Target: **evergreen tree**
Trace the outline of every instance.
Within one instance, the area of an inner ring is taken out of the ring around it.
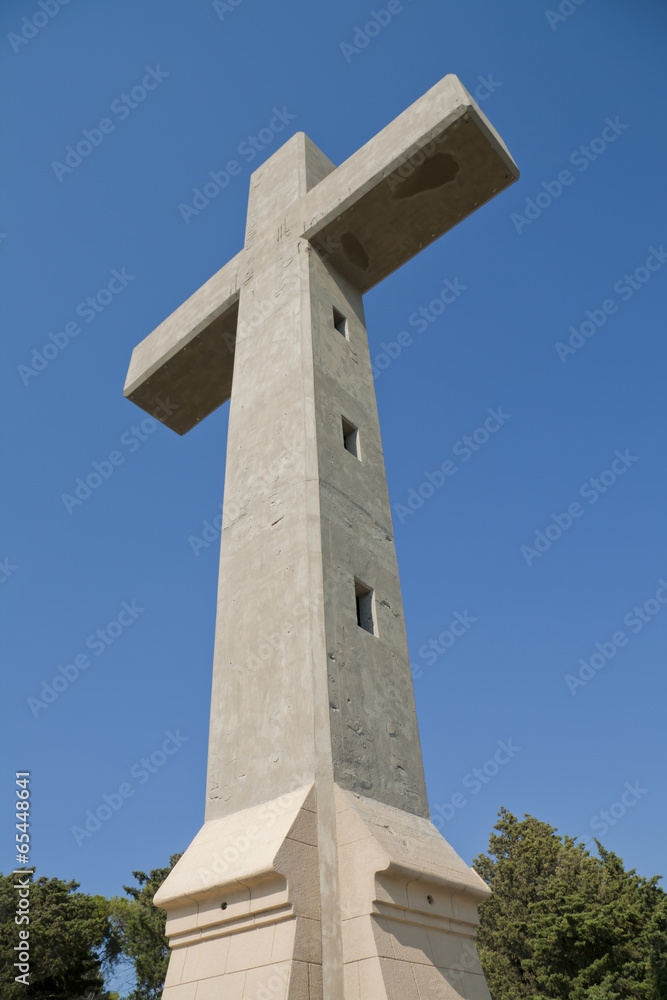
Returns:
[[[667,1000],[667,894],[658,886],[659,876],[647,880],[624,868],[622,860],[596,842],[600,857],[594,857],[572,838],[558,836],[552,827],[528,815],[521,821],[502,808],[487,853],[475,858],[473,865],[495,894],[480,906],[478,950],[493,1000],[647,1000]]]
[[[0,875],[0,994],[4,1000],[81,1000],[92,995],[101,1000],[114,1000],[118,996],[104,991],[104,972],[110,970],[119,952],[119,945],[109,918],[109,903],[104,897],[87,895],[77,892],[80,884],[47,877],[29,878],[27,899],[29,922],[16,923],[18,892],[16,886],[28,876]],[[22,971],[14,965],[18,960],[17,946],[26,942],[19,938],[19,930],[28,930],[29,971],[26,982],[17,982],[16,977]]]
[[[138,883],[138,887],[122,886],[131,899],[117,897],[110,901],[113,925],[118,936],[123,955],[130,959],[134,965],[136,987],[125,1000],[160,1000],[165,979],[170,951],[165,933],[166,913],[153,905],[153,897],[181,855],[177,854],[170,857],[170,866],[153,870],[147,874],[138,870],[131,873]]]

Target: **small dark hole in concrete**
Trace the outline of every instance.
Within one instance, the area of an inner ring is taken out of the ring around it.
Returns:
[[[333,309],[333,319],[336,330],[343,336],[347,338],[348,333],[347,328],[347,321],[344,315],[338,311],[334,306]]]
[[[374,618],[374,591],[355,578],[356,607],[357,611],[357,625],[372,634],[376,634]]]
[[[342,417],[342,425],[344,448],[360,460],[361,458],[359,444],[359,433],[358,428]]]
[[[227,902],[223,902],[221,905],[221,909],[224,910],[226,909],[228,905]]]
[[[415,169],[412,174],[403,181],[391,196],[398,200],[411,197],[423,192],[436,189],[452,181],[456,176],[459,170],[459,163],[448,153],[437,153]]]
[[[427,902],[431,905],[432,905],[434,901],[432,896],[428,894],[427,898]]]
[[[369,269],[370,260],[361,243],[355,235],[347,231],[340,237],[341,247],[346,258],[355,266],[365,271]]]

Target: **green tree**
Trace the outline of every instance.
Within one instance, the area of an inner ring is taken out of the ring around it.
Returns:
[[[104,973],[110,971],[119,953],[119,943],[109,918],[109,903],[104,897],[78,893],[79,884],[73,881],[65,882],[57,878],[31,877],[28,885],[29,923],[16,924],[15,919],[19,895],[16,887],[26,876],[0,875],[0,994],[4,1000],[80,1000],[91,995],[102,1000],[114,1000],[118,995],[104,991]],[[29,971],[27,983],[15,981],[22,971],[15,967],[18,953],[15,949],[21,942],[18,934],[21,929],[29,931]]]
[[[659,877],[645,879],[623,868],[623,861],[596,841],[599,857],[593,856],[572,838],[558,836],[554,828],[528,815],[521,821],[502,808],[487,853],[475,858],[473,865],[495,894],[480,906],[479,954],[493,1000],[661,1000],[667,1000],[667,895],[658,885]]]
[[[152,870],[147,874],[138,870],[131,873],[138,883],[138,887],[122,886],[130,898],[116,897],[110,901],[113,926],[120,943],[121,953],[133,962],[136,987],[125,1000],[160,1000],[169,958],[169,947],[165,933],[166,913],[153,905],[153,897],[182,854],[177,854],[170,857],[169,867]]]

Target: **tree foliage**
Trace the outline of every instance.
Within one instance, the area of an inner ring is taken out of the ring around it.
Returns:
[[[119,944],[109,919],[109,902],[102,896],[91,896],[77,892],[80,884],[47,877],[31,878],[28,887],[29,923],[15,923],[18,898],[16,884],[26,876],[0,875],[0,994],[4,1000],[80,1000],[92,995],[101,1000],[114,1000],[116,995],[104,991],[104,972],[110,968],[119,952]],[[20,972],[13,964],[17,961],[20,929],[29,931],[29,972],[27,984],[15,981]]]
[[[171,855],[169,867],[152,870],[147,874],[140,871],[131,872],[139,887],[122,886],[130,898],[116,897],[110,901],[113,927],[120,942],[121,953],[133,962],[136,981],[136,987],[125,1000],[160,1000],[169,958],[169,947],[165,932],[166,913],[153,905],[153,897],[181,855]]]
[[[570,837],[560,837],[552,827],[528,815],[521,821],[502,808],[486,853],[474,859],[475,868],[493,890],[492,898],[480,906],[479,954],[493,1000],[667,1000],[667,896],[656,877],[647,880],[624,868],[623,861],[596,841],[598,858]],[[15,982],[19,925],[14,920],[17,904],[16,875],[0,876],[0,996],[6,1000],[117,1000],[117,995],[104,991],[104,974],[112,971],[121,955],[132,963],[136,985],[125,1000],[160,1000],[169,958],[164,912],[153,906],[153,896],[181,855],[171,856],[169,867],[133,872],[137,885],[124,888],[128,897],[110,899],[78,893],[79,883],[41,877],[30,882],[30,984]]]
[[[593,856],[572,838],[558,836],[554,828],[528,815],[521,821],[502,808],[487,853],[475,858],[473,865],[495,894],[480,906],[478,950],[493,1000],[667,1000],[667,895],[658,884],[659,876],[647,880],[624,868],[623,861],[596,841],[599,857]]]

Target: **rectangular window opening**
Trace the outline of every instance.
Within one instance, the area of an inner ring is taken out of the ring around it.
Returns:
[[[342,417],[342,428],[344,445],[345,449],[352,454],[359,460],[361,460],[360,444],[359,439],[359,429],[344,417]]]
[[[357,625],[370,633],[376,635],[374,608],[374,590],[359,580],[355,578],[355,587],[357,618]]]
[[[333,306],[333,320],[336,330],[348,340],[348,326],[346,317]]]

